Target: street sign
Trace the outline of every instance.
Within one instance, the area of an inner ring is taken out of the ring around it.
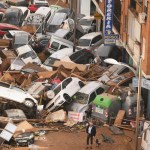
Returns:
[[[97,19],[102,19],[103,17],[100,13],[96,12],[94,14],[94,18]]]
[[[116,44],[116,40],[120,39],[119,38],[119,35],[118,34],[116,35],[112,34],[113,21],[114,5],[114,0],[105,0],[105,15],[104,30],[104,45],[114,45]]]
[[[142,78],[142,82],[141,86],[146,89],[150,90],[150,80],[149,80]],[[134,77],[132,80],[132,86],[134,87],[138,87],[138,79]]]
[[[105,35],[104,38],[104,44],[107,45],[111,45],[116,44],[116,40],[119,40],[119,34],[108,34],[110,35]]]

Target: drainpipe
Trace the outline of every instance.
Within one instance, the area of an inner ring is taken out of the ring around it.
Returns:
[[[73,35],[74,39],[73,41],[74,45],[73,48],[73,52],[75,52],[76,46],[76,35],[77,21],[77,4],[78,0],[70,0],[70,7],[74,13],[74,31]]]

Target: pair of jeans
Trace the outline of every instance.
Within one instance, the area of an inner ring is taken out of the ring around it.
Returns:
[[[93,142],[93,136],[90,134],[88,134],[87,137],[87,145],[89,145],[89,142],[92,146]]]

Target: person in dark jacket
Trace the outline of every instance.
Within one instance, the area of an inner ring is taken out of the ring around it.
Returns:
[[[91,145],[90,147],[92,149],[93,140],[93,136],[94,138],[96,134],[96,128],[93,123],[92,120],[90,123],[89,121],[87,128],[86,127],[87,139],[87,145],[86,149],[88,149],[89,147],[89,142]]]

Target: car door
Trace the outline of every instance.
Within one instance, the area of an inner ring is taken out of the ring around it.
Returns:
[[[10,95],[12,100],[16,102],[23,103],[26,98],[26,96],[25,92],[21,89],[17,87],[11,86],[10,87]]]

